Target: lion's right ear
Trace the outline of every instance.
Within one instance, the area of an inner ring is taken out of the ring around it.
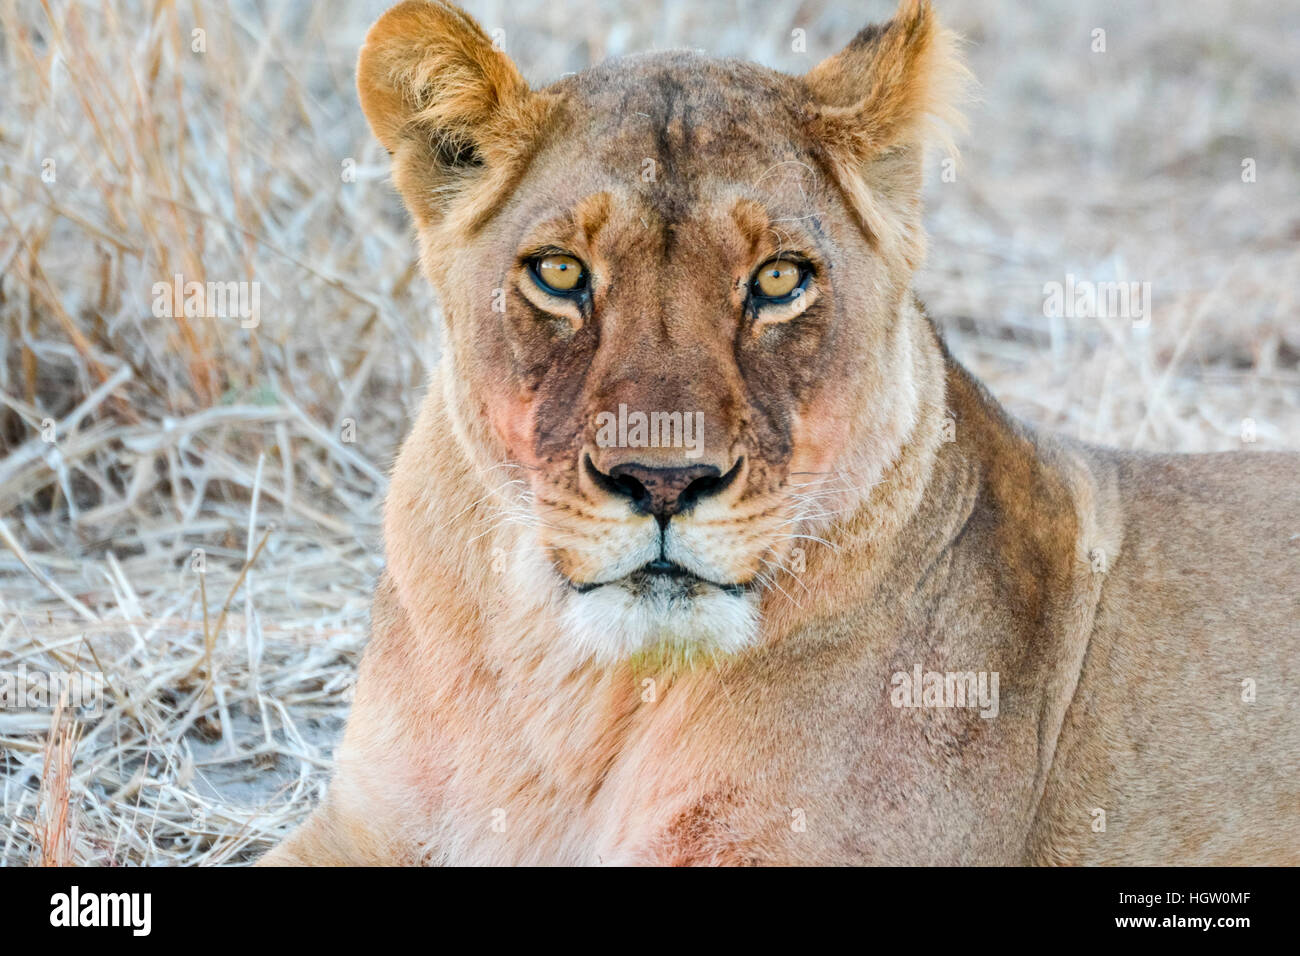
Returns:
[[[929,0],[901,0],[896,14],[887,24],[867,26],[841,51],[818,64],[804,78],[810,101],[811,132],[824,148],[831,165],[867,229],[884,241],[893,241],[915,267],[925,248],[920,222],[921,155],[928,141],[936,140],[952,149],[949,133],[964,126],[958,107],[965,98],[969,75],[958,54],[955,36],[941,27]]]
[[[466,210],[471,220],[484,204],[483,192],[494,193],[493,184],[503,185],[518,166],[545,118],[549,100],[531,92],[513,62],[498,48],[472,18],[449,3],[408,0],[387,11],[368,31],[358,62],[357,82],[360,101],[372,131],[393,157],[393,178],[415,219],[422,225],[442,217],[463,194],[479,193],[480,201]]]

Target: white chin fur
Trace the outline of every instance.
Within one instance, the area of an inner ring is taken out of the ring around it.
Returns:
[[[665,653],[688,660],[734,654],[754,644],[758,631],[757,597],[751,593],[732,594],[713,587],[699,588],[689,597],[668,582],[637,595],[619,583],[567,595],[564,612],[565,637],[577,655],[611,664],[645,652]]]

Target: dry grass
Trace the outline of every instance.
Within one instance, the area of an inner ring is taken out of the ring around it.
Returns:
[[[353,97],[351,71],[358,42],[383,3],[0,2],[0,332],[6,344],[0,374],[0,670],[101,671],[108,682],[102,715],[0,710],[0,861],[7,863],[218,863],[248,860],[302,816],[321,791],[348,702],[372,584],[381,564],[376,529],[385,471],[437,353],[430,293],[416,273],[405,222]],[[1300,169],[1293,48],[1300,10],[1275,3],[988,3],[949,5],[949,23],[971,37],[970,62],[984,86],[956,182],[930,181],[931,262],[917,284],[957,351],[1019,415],[1076,435],[1121,446],[1190,451],[1241,447],[1241,420],[1257,422],[1257,448],[1300,447]],[[800,72],[844,42],[866,17],[887,15],[887,3],[810,2],[781,4],[673,0],[660,4],[520,5],[469,3],[536,81],[626,51],[688,45]],[[1147,331],[1121,321],[1043,318],[1042,285],[1066,277],[1151,281],[1156,311]],[[234,318],[154,318],[152,285],[179,273],[188,279],[261,283],[261,325],[244,330]],[[1093,28],[1107,29],[1107,53],[1089,50]],[[791,29],[807,30],[807,53],[791,51]],[[1243,158],[1256,159],[1258,182],[1241,182]],[[191,51],[193,28],[205,29],[206,52]],[[355,443],[341,440],[347,418],[355,421]]]

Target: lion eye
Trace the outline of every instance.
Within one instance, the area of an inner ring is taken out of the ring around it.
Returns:
[[[579,291],[584,285],[586,274],[584,267],[575,257],[561,254],[551,254],[536,259],[533,264],[533,270],[539,281],[547,290],[558,293],[568,293]]]
[[[804,269],[797,263],[789,260],[778,259],[771,261],[761,266],[752,283],[755,294],[761,298],[776,299],[784,298],[790,295],[800,283]]]

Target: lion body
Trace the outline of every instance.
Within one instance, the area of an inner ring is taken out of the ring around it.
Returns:
[[[403,3],[372,29],[358,70],[362,100],[419,230],[424,270],[443,294],[445,354],[394,470],[384,521],[387,563],[336,776],[325,802],[267,863],[624,864],[1300,863],[1300,730],[1295,692],[1300,640],[1300,457],[1277,454],[1169,456],[1114,452],[1039,434],[1012,420],[951,356],[907,288],[925,247],[918,216],[922,135],[956,69],[927,4],[906,0],[899,14],[799,80],[732,63],[668,53],[603,67],[533,94],[472,21],[444,3]],[[691,512],[656,523],[590,481],[629,459],[590,440],[596,412],[626,407],[707,413],[711,428],[703,459],[738,478]],[[654,541],[701,575],[676,618],[655,618],[617,578],[654,554]],[[746,275],[789,248],[805,249],[812,285],[797,309],[746,304]],[[521,264],[539,248],[581,257],[596,277],[587,307],[545,296]],[[934,673],[979,693],[979,705],[927,683]]]
[[[452,560],[391,569],[376,594],[373,629],[331,799],[278,853],[278,862],[500,864],[879,864],[1299,863],[1300,733],[1292,687],[1300,642],[1300,541],[1289,518],[1300,512],[1293,455],[1131,455],[1038,437],[1010,420],[934,340],[932,358],[942,364],[944,391],[933,403],[957,422],[955,442],[938,438],[899,469],[918,507],[894,529],[862,514],[809,557],[808,589],[773,615],[760,646],[733,660],[668,673],[636,666],[549,669],[543,650],[563,639],[561,620],[528,609],[515,618],[473,597],[494,587],[493,548],[471,515],[429,530]],[[467,475],[427,449],[455,447],[434,401],[400,458],[389,521],[408,522],[415,513],[451,513]],[[996,721],[964,708],[897,710],[889,700],[890,675],[914,665],[998,670],[1003,695]],[[408,467],[436,475],[447,501],[403,501],[400,477]],[[413,621],[396,579],[416,573],[442,598]],[[1244,704],[1241,683],[1258,679],[1259,697]],[[505,640],[516,653],[486,656],[481,650]]]

